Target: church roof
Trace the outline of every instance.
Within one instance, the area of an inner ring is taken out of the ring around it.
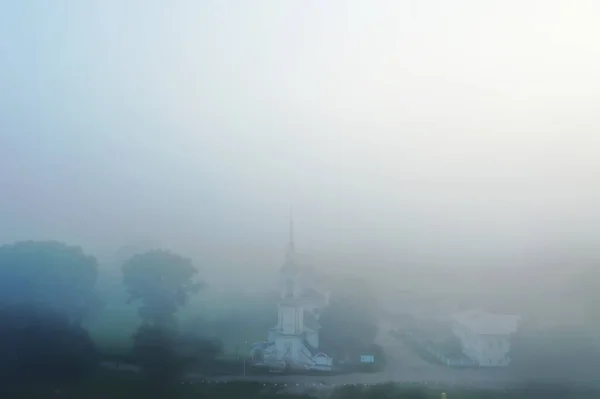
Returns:
[[[302,293],[301,298],[311,299],[320,301],[324,302],[326,298],[325,299],[325,295],[313,288],[308,288]]]
[[[520,316],[508,314],[490,313],[479,309],[474,309],[454,315],[455,321],[466,327],[476,334],[483,335],[509,335],[517,330],[520,320]]]

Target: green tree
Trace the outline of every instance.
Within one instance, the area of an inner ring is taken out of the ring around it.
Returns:
[[[139,311],[140,316],[145,323],[172,328],[176,325],[175,314],[178,308],[184,305],[190,295],[196,293],[202,285],[194,280],[198,272],[191,260],[174,253],[163,250],[153,250],[142,254],[135,255],[125,262],[122,267],[124,283],[130,296],[130,301],[139,300],[142,304]]]
[[[98,360],[96,348],[87,331],[80,326],[73,325],[64,314],[44,309],[37,309],[29,306],[0,307],[0,351],[3,355],[0,359],[0,378],[12,382],[54,380],[80,378],[94,371]]]
[[[190,259],[165,250],[153,250],[142,254],[135,255],[125,262],[122,267],[124,282],[131,299],[141,301],[139,312],[143,322],[133,337],[133,356],[157,391],[165,397],[171,396],[176,386],[176,378],[183,370],[185,363],[178,352],[182,338],[178,332],[176,317],[176,310],[185,304],[189,296],[197,292],[201,284],[195,281],[197,270]]]
[[[600,269],[594,265],[576,274],[567,281],[569,291],[566,294],[577,300],[586,317],[585,322],[585,328],[590,334],[600,338],[600,291],[598,288],[600,284]],[[600,346],[600,342],[596,343]]]
[[[512,336],[509,354],[511,361],[511,367],[520,377],[553,378],[557,379],[574,377],[583,378],[594,378],[594,371],[600,367],[600,353],[595,345],[593,336],[589,336],[577,326],[566,326],[550,328],[546,327],[542,328],[526,325]]]
[[[186,324],[186,332],[198,337],[211,339],[216,337],[224,343],[229,350],[237,349],[238,354],[246,356],[251,348],[245,342],[253,343],[255,341],[264,339],[266,332],[277,324],[277,305],[279,298],[278,293],[272,294],[271,293],[258,295],[239,292],[228,292],[217,298],[220,309],[216,312],[212,309],[213,317],[209,320],[201,316],[195,317]]]
[[[331,295],[330,305],[324,309],[320,318],[321,330],[321,347],[337,358],[359,351],[367,349],[373,344],[378,331],[378,304],[373,294],[363,281],[358,281],[354,279],[339,280],[334,286]]]
[[[133,336],[133,354],[137,363],[142,369],[151,382],[157,383],[157,387],[170,386],[181,371],[175,350],[176,346],[177,336],[176,332],[159,326],[146,324],[141,326]]]
[[[0,377],[4,377],[6,381],[18,382],[24,380],[31,382],[77,378],[93,370],[98,360],[94,344],[86,331],[81,326],[82,319],[99,309],[101,303],[95,289],[97,266],[96,259],[83,253],[81,248],[51,241],[38,242],[26,241],[0,247],[0,351],[3,355],[0,361]]]
[[[97,276],[97,262],[95,258],[84,253],[81,248],[54,241],[26,241],[0,247],[0,304],[10,304],[27,305],[56,311],[67,316],[71,322],[79,323],[82,319],[100,308],[101,302],[95,288]]]

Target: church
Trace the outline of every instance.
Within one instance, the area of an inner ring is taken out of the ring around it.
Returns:
[[[279,272],[279,280],[281,295],[278,305],[278,324],[269,330],[267,342],[254,343],[251,355],[253,366],[269,368],[273,372],[290,371],[310,371],[315,370],[328,371],[332,369],[332,358],[319,350],[319,318],[321,310],[329,304],[329,293],[313,267],[300,265],[296,251],[294,241],[293,221],[290,216],[290,229],[285,261]]]

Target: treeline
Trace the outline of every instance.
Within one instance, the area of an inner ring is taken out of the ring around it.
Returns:
[[[39,242],[30,241],[0,246],[0,354],[0,377],[3,389],[11,384],[34,383],[82,378],[94,372],[98,366],[99,353],[82,322],[102,312],[103,302],[96,289],[98,262],[94,257],[84,253],[81,248],[51,241]],[[197,278],[198,272],[191,260],[174,253],[162,250],[152,250],[127,259],[122,265],[123,279],[130,301],[139,304],[140,325],[133,337],[132,356],[156,390],[172,383],[185,365],[179,354],[182,347],[193,348],[192,356],[187,358],[188,363],[199,359],[214,358],[221,350],[221,343],[181,334],[175,314],[203,285]]]
[[[82,379],[96,372],[101,359],[101,354],[84,326],[104,310],[103,298],[97,289],[98,261],[79,247],[53,241],[29,241],[0,246],[0,358],[0,386],[5,387],[11,384]],[[215,360],[223,351],[222,341],[210,337],[226,338],[228,334],[238,334],[256,322],[254,316],[243,312],[233,313],[230,321],[223,321],[211,327],[201,313],[183,326],[179,325],[177,314],[204,285],[192,260],[170,251],[155,249],[127,257],[120,266],[129,303],[137,307],[141,323],[131,337],[131,350],[122,356],[141,368],[148,383],[155,390],[170,389],[185,369],[193,365],[196,370],[206,371],[215,365]],[[366,349],[373,349],[373,342],[377,331],[376,306],[372,295],[361,281],[342,282],[334,289],[331,305],[321,317],[322,331],[322,347],[338,358],[358,357]],[[259,305],[265,308],[266,315],[260,322],[274,327],[276,320],[276,298],[265,297]],[[240,356],[247,355],[241,347]]]
[[[76,377],[89,373],[96,365],[97,354],[96,349],[86,330],[81,327],[81,321],[99,311],[102,303],[95,290],[97,263],[94,258],[86,255],[78,248],[54,242],[23,242],[0,247],[0,345],[2,349],[0,359],[0,377],[3,383]]]

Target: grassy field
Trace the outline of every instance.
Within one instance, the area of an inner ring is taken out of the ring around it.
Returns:
[[[261,398],[296,399],[314,397],[337,399],[440,399],[443,391],[448,399],[586,399],[600,398],[600,392],[581,389],[570,389],[554,385],[539,385],[510,390],[490,390],[430,387],[412,384],[396,384],[392,383],[369,386],[346,386],[335,389],[329,388],[311,388],[311,390],[292,388],[294,390],[282,391],[287,388],[278,385],[249,382],[213,383],[175,383],[164,386],[153,386],[142,376],[132,373],[101,370],[93,376],[79,381],[69,381],[41,384],[22,384],[17,387],[9,388],[3,385],[0,397],[14,399],[53,398],[94,399],[128,399],[137,398],[152,399],[156,398],[183,399],[193,398],[230,399],[234,398],[247,399]]]
[[[276,398],[280,399],[309,397],[311,396],[280,392],[282,388],[272,385],[266,386],[262,383],[246,382],[239,383],[203,384],[177,383],[166,385],[152,385],[143,377],[130,373],[102,371],[92,377],[79,381],[67,381],[59,383],[29,384],[23,384],[16,387],[2,389],[0,396],[12,399],[62,398],[85,399],[131,399],[135,398],[152,399],[195,399],[202,398],[227,399],[238,398],[242,399],[265,398]]]

